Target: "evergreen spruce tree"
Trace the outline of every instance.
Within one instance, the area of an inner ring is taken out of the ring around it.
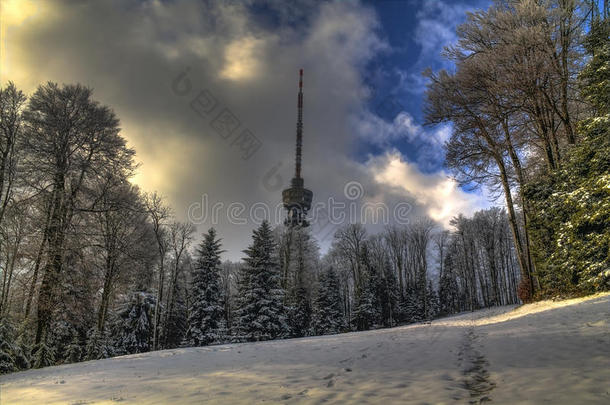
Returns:
[[[168,326],[165,328],[166,334],[163,338],[165,348],[175,348],[181,345],[185,337],[188,325],[187,315],[187,311],[183,296],[185,295],[179,283],[175,283],[173,291],[174,303],[170,313],[168,315],[167,320]]]
[[[356,297],[356,301],[352,315],[352,323],[355,329],[359,331],[369,330],[373,325],[377,316],[377,312],[374,306],[374,295],[368,282],[364,282],[360,292]]]
[[[32,355],[34,361],[33,366],[35,368],[39,368],[51,366],[55,364],[55,352],[53,347],[47,344],[46,339],[42,339],[41,342],[34,347]]]
[[[591,57],[580,75],[583,95],[592,107],[593,116],[580,122],[578,126],[579,142],[566,151],[561,167],[529,183],[524,191],[536,214],[529,223],[537,274],[545,294],[571,293],[584,293],[610,289],[610,256],[607,251],[610,244],[610,191],[608,187],[610,180],[610,41],[610,19],[596,17],[591,23],[591,28],[585,43],[585,48]]]
[[[362,271],[362,277],[360,289],[356,292],[354,310],[352,314],[352,325],[359,331],[370,329],[378,318],[378,311],[375,305],[376,298],[374,289],[376,282],[376,272],[372,267],[369,258],[367,245],[363,244],[359,255]]]
[[[186,339],[191,346],[200,346],[223,341],[225,337],[224,313],[220,274],[221,256],[222,251],[220,242],[217,238],[215,229],[211,228],[205,236],[199,250],[192,276],[191,309],[188,321],[188,327]]]
[[[379,293],[379,300],[381,305],[381,309],[380,313],[384,326],[388,327],[395,326],[401,317],[399,304],[400,302],[400,293],[397,278],[393,271],[389,262],[385,263],[385,271],[383,276],[379,281],[379,285],[378,289]]]
[[[402,305],[401,311],[403,315],[404,322],[409,323],[417,322],[423,319],[422,312],[423,308],[422,308],[420,295],[415,287],[408,287]]]
[[[4,320],[0,322],[0,374],[12,372],[17,370],[17,368],[14,356],[14,346],[12,328]]]
[[[337,275],[333,267],[331,267],[326,271],[321,273],[318,282],[318,288],[313,307],[312,327],[315,334],[318,335],[333,334],[341,332],[345,329],[345,325],[341,297],[341,291]]]
[[[130,354],[148,352],[151,347],[152,331],[153,325],[152,320],[154,315],[155,299],[154,295],[150,293],[141,291],[137,291],[130,294],[128,300],[121,306],[117,312],[117,320],[115,325],[113,334],[115,337],[114,347],[117,354]]]
[[[77,333],[75,333],[72,340],[68,346],[66,352],[66,357],[64,363],[75,363],[80,361],[82,356],[82,349],[79,337]]]
[[[311,319],[311,313],[312,311],[310,298],[307,290],[303,285],[296,288],[293,294],[293,299],[287,311],[288,313],[287,318],[287,322],[290,329],[290,333],[291,337],[301,337],[306,336],[309,334]]]
[[[6,318],[0,321],[0,374],[27,369],[31,366],[27,355],[28,353],[20,342],[22,336],[16,339],[16,332],[11,322]]]
[[[86,360],[95,360],[107,358],[111,357],[115,354],[112,346],[110,343],[108,336],[105,332],[101,332],[95,327],[88,332],[88,336],[86,348]]]
[[[267,340],[285,336],[289,331],[285,319],[285,309],[283,303],[283,292],[280,287],[280,276],[271,229],[267,221],[263,221],[260,227],[253,232],[253,242],[245,252],[245,265],[241,279],[238,301],[238,308],[236,312],[237,322],[237,336],[239,340],[256,341]]]
[[[459,301],[459,292],[457,282],[453,273],[447,267],[443,273],[441,274],[439,282],[439,315],[449,315],[459,311],[458,303]]]
[[[56,321],[52,324],[48,341],[48,344],[54,348],[55,355],[55,359],[58,364],[66,362],[67,356],[67,351],[74,335],[77,331],[72,323],[63,319],[61,319]]]
[[[427,320],[431,320],[437,317],[439,313],[439,301],[438,296],[432,285],[431,280],[428,283],[426,294],[426,299],[427,301],[425,319]]]
[[[317,246],[311,237],[308,228],[296,227],[284,229],[284,236],[280,240],[281,251],[283,255],[284,265],[289,264],[283,269],[284,273],[281,284],[285,294],[284,298],[287,308],[287,322],[290,328],[290,336],[299,337],[308,335],[311,330],[311,302],[314,268],[317,258]]]

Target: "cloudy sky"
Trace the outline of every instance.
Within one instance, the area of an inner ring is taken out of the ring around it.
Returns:
[[[398,207],[410,218],[427,215],[444,227],[459,211],[468,214],[491,204],[481,192],[467,192],[457,187],[443,167],[443,143],[450,135],[451,127],[423,127],[422,102],[426,84],[421,72],[426,68],[451,68],[440,57],[441,48],[455,41],[455,27],[463,21],[468,10],[487,6],[487,0],[327,1],[171,1],[149,0],[57,1],[2,0],[1,85],[10,80],[29,94],[42,82],[81,83],[93,88],[95,99],[114,108],[121,121],[122,133],[136,150],[141,167],[134,181],[145,191],[157,190],[167,198],[179,219],[192,218],[201,233],[214,224],[223,238],[228,258],[240,258],[256,218],[276,210],[283,189],[293,175],[298,69],[304,68],[304,179],[317,204],[344,203],[347,212],[354,203],[357,219],[363,204],[386,204],[392,221]],[[312,228],[323,248],[329,244],[335,225],[320,220]],[[368,224],[372,231],[381,226]]]

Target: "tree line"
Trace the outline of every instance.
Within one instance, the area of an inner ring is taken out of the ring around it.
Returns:
[[[286,228],[263,223],[254,232],[240,263],[222,262],[222,239],[210,228],[196,247],[194,225],[177,221],[170,207],[159,194],[144,192],[129,181],[136,169],[135,154],[120,133],[119,121],[112,109],[94,100],[91,90],[81,85],[41,84],[29,98],[10,82],[0,90],[0,373],[167,348],[327,334],[392,326],[490,306],[512,304],[551,294],[580,294],[610,287],[609,133],[610,55],[607,7],[600,12],[593,2],[524,0],[494,3],[488,10],[472,13],[458,31],[459,42],[445,52],[455,65],[454,71],[429,72],[426,112],[428,123],[451,122],[454,129],[446,147],[448,165],[463,184],[486,186],[505,196],[505,208],[493,208],[453,219],[451,231],[443,231],[425,218],[413,220],[408,226],[390,226],[377,234],[369,234],[361,224],[347,224],[337,231],[330,250],[323,256],[308,228]]]

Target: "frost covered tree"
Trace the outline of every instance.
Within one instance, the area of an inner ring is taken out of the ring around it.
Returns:
[[[341,294],[341,290],[336,272],[331,265],[327,271],[322,271],[319,276],[317,292],[314,301],[313,306],[312,327],[315,334],[318,335],[333,334],[341,332],[345,329],[345,324]]]
[[[163,340],[165,348],[175,348],[181,345],[185,337],[188,326],[187,308],[186,307],[184,298],[186,291],[176,282],[170,292],[173,304],[166,310],[166,320],[164,323],[164,331]]]
[[[426,291],[426,301],[427,299],[426,311],[424,315],[424,319],[431,320],[437,317],[439,313],[439,302],[438,295],[432,285],[432,281],[429,281]]]
[[[87,360],[95,360],[107,358],[112,357],[114,353],[113,347],[110,341],[110,339],[107,333],[99,331],[95,326],[88,333],[87,342],[85,352],[86,352],[85,356]]]
[[[365,241],[361,246],[359,258],[361,271],[361,283],[360,290],[356,293],[354,306],[354,310],[352,316],[352,324],[356,330],[367,330],[374,326],[379,318],[379,309],[376,304],[375,287],[377,277],[377,273],[370,260],[368,245]]]
[[[154,295],[148,292],[140,291],[135,291],[130,294],[126,302],[122,304],[117,312],[117,319],[113,329],[114,347],[117,354],[130,354],[146,352],[150,351],[152,344],[153,320],[155,304],[155,299]]]
[[[279,245],[279,250],[290,257],[288,270],[285,274],[286,278],[284,281],[285,301],[287,308],[287,321],[291,330],[290,335],[294,337],[305,336],[310,333],[311,309],[311,299],[313,287],[313,281],[318,264],[318,247],[307,228],[296,227],[285,229],[285,234],[291,234],[279,240],[283,243],[290,240],[290,246]]]
[[[223,341],[226,331],[221,281],[221,245],[214,228],[210,228],[198,250],[192,275],[191,298],[191,307],[188,322],[188,327],[186,339],[191,346],[201,346]]]
[[[34,346],[33,351],[32,349],[33,368],[40,368],[50,366],[55,364],[55,351],[53,347],[47,344],[45,339]]]
[[[79,337],[77,333],[75,333],[72,340],[68,346],[66,350],[66,356],[64,362],[67,363],[75,363],[80,361],[82,357],[83,352]]]
[[[291,295],[291,301],[289,301],[287,309],[287,323],[289,327],[291,337],[300,337],[307,336],[310,332],[310,328],[312,309],[310,295],[309,291],[302,285],[297,287]]]
[[[289,331],[285,319],[285,308],[283,304],[283,292],[280,286],[279,266],[277,261],[272,232],[268,222],[264,220],[259,228],[253,231],[253,242],[244,252],[246,256],[239,287],[238,308],[236,312],[237,322],[237,340],[254,341],[267,340],[285,336]]]
[[[530,224],[537,268],[544,294],[580,293],[610,289],[610,256],[607,249],[610,244],[610,193],[608,186],[610,179],[610,77],[610,46],[608,40],[610,33],[610,19],[594,19],[585,45],[590,57],[589,62],[580,75],[582,94],[589,104],[591,116],[581,121],[577,131],[581,142],[569,149],[565,155],[563,166],[533,180],[527,187],[526,194],[538,214]]]
[[[163,327],[163,348],[177,347],[184,336],[186,321],[186,310],[182,295],[182,287],[179,283],[179,279],[183,272],[184,262],[189,262],[190,258],[187,251],[190,245],[195,229],[194,225],[190,223],[173,222],[169,226],[169,243],[173,257],[173,264],[168,282],[168,293],[166,309],[164,316]]]
[[[447,315],[459,312],[459,293],[457,281],[454,274],[451,270],[446,269],[440,274],[439,285],[439,315]]]
[[[21,160],[22,169],[29,176],[23,181],[28,187],[41,193],[48,198],[48,225],[45,230],[46,244],[46,261],[42,274],[37,303],[37,324],[35,342],[39,343],[45,339],[53,318],[57,304],[61,300],[63,283],[66,271],[66,252],[70,251],[68,244],[78,242],[74,234],[76,213],[90,208],[90,204],[82,202],[94,200],[99,197],[91,185],[113,173],[127,173],[132,172],[134,151],[126,146],[126,140],[120,135],[119,120],[109,107],[101,105],[92,99],[92,90],[80,85],[59,85],[50,82],[40,86],[30,98],[24,114],[26,136],[23,141],[24,156]]]
[[[0,321],[0,374],[8,373],[10,372],[29,368],[30,365],[26,355],[23,349],[16,340],[15,331],[12,325],[5,319]]]

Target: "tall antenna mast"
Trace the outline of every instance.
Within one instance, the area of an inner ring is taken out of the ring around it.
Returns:
[[[296,149],[296,157],[295,178],[301,178],[301,168],[302,152],[303,114],[303,93],[302,89],[303,85],[303,69],[300,69],[299,74],[299,88],[297,110],[298,108],[297,126]]]
[[[301,176],[302,150],[303,124],[303,69],[299,69],[299,87],[297,109],[298,109],[297,126],[296,149],[295,176],[291,181],[290,187],[282,191],[282,201],[287,214],[284,224],[290,228],[308,226],[308,222],[306,219],[307,214],[311,206],[313,195],[312,191],[304,188],[304,180]]]

